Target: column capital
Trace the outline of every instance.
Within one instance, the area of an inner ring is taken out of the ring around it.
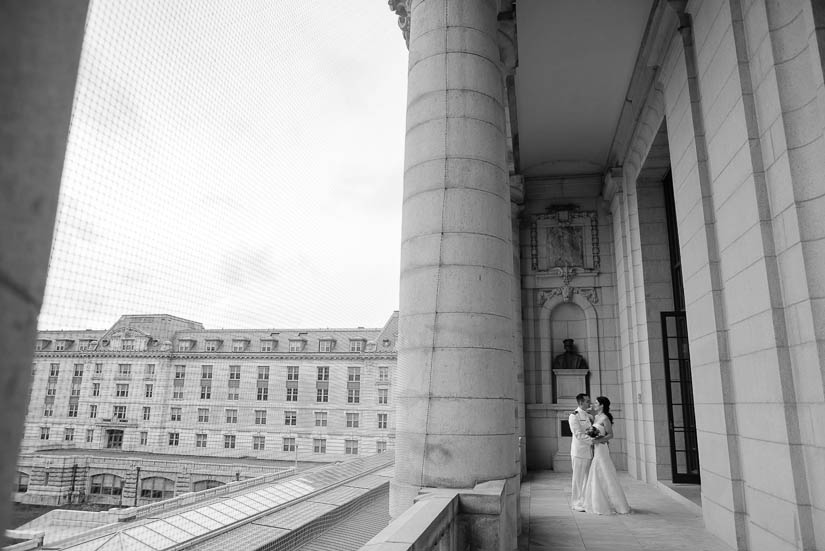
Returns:
[[[604,176],[602,191],[602,196],[604,200],[610,203],[615,195],[623,192],[624,175],[622,167],[614,167],[607,170]]]
[[[509,178],[510,188],[510,198],[512,204],[522,205],[524,201],[524,176],[519,174],[511,174]]]
[[[388,0],[388,4],[391,11],[395,12],[398,17],[398,26],[401,30],[408,49],[409,47],[411,12],[410,7],[410,0]]]

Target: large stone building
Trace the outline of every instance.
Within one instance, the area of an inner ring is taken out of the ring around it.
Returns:
[[[613,401],[619,436],[611,446],[615,462],[642,481],[699,481],[706,528],[737,550],[822,549],[825,542],[825,445],[818,421],[825,416],[825,56],[825,10],[820,0],[390,0],[409,45],[409,58],[396,416],[396,466],[390,492],[390,514],[433,510],[413,501],[428,487],[477,491],[467,503],[499,516],[466,526],[497,549],[515,549],[520,473],[527,467],[562,467],[568,439],[561,416],[578,384]],[[0,372],[9,399],[1,404],[9,441],[19,440],[25,406],[23,373],[30,369],[36,317],[42,295],[77,61],[82,43],[85,6],[78,2],[59,7],[23,3],[10,12],[2,40],[16,56],[8,62],[0,104],[30,107],[1,111],[0,120],[19,143],[2,165],[15,192],[3,195],[1,344],[14,368]],[[573,338],[589,367],[585,379],[552,365],[565,338]],[[10,482],[15,458],[5,450],[2,475]]]
[[[270,466],[340,461],[360,455],[379,453],[394,448],[394,405],[390,396],[396,361],[397,314],[393,314],[383,328],[323,329],[267,329],[207,330],[199,323],[167,315],[123,315],[110,329],[97,331],[40,331],[36,340],[31,391],[18,475],[16,499],[27,502],[56,503],[70,500],[76,491],[97,500],[93,477],[116,476],[130,493],[139,481],[141,467],[145,478],[168,472],[167,485],[172,493],[197,489],[199,480],[179,476],[193,469],[185,456],[198,456],[198,463],[209,463],[208,457],[270,460]],[[213,465],[217,475],[200,478],[224,483],[241,473],[230,463],[223,468]],[[149,454],[175,455],[181,466],[176,468],[172,459]],[[245,477],[265,467],[242,468]],[[92,450],[106,450],[103,458]],[[118,456],[110,451],[133,452]],[[63,454],[43,451],[63,449]]]

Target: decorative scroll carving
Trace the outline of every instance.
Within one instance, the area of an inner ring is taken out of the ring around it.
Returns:
[[[531,266],[534,271],[549,272],[563,268],[576,268],[582,272],[598,273],[600,269],[600,253],[597,215],[595,211],[580,211],[576,205],[558,205],[548,208],[546,214],[534,216],[530,227],[531,243]]]
[[[570,302],[574,293],[581,296],[593,305],[598,304],[599,300],[596,288],[590,287],[574,287],[567,285],[540,291],[537,298],[539,306],[543,306],[547,301],[559,295],[564,302]]]
[[[388,3],[390,10],[396,13],[398,17],[398,25],[401,30],[408,48],[409,48],[410,28],[411,15],[410,8],[410,0],[388,0]]]

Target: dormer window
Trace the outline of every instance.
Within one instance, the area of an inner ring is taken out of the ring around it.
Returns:
[[[182,339],[178,341],[178,352],[184,352],[189,351],[193,349],[195,341],[191,339]]]
[[[48,339],[37,339],[36,343],[35,348],[36,351],[40,351],[44,350],[48,347],[52,340]]]
[[[216,352],[220,346],[222,342],[220,339],[207,339],[205,342],[205,351],[210,352]]]
[[[289,352],[302,352],[304,349],[306,343],[306,339],[289,339]]]
[[[364,339],[350,339],[350,352],[360,353],[364,351],[364,347],[365,341]]]
[[[383,339],[382,344],[385,348],[389,347],[391,343],[390,339]]]
[[[333,351],[335,344],[335,340],[331,338],[323,338],[319,340],[319,352],[323,352],[328,353]]]
[[[73,341],[68,339],[61,339],[57,341],[55,348],[56,351],[64,351],[70,349],[71,345],[72,345]]]
[[[242,352],[246,351],[249,341],[248,339],[233,339],[232,348],[232,352]]]
[[[277,347],[278,341],[277,339],[270,337],[260,338],[260,352],[271,352]]]
[[[85,351],[89,350],[93,348],[91,343],[96,341],[94,341],[86,339],[79,341],[79,350],[81,351]]]
[[[134,351],[135,349],[135,340],[133,339],[123,339],[122,342],[121,349],[124,351]]]

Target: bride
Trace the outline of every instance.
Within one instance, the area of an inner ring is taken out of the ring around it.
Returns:
[[[613,438],[612,422],[614,418],[610,412],[610,402],[607,397],[597,397],[597,402],[593,410],[595,417],[593,424],[599,435],[593,438],[594,446],[594,455],[588,475],[584,490],[584,507],[586,512],[603,515],[620,514],[626,514],[631,511],[622,488],[618,480],[616,470],[609,454],[608,441]]]

